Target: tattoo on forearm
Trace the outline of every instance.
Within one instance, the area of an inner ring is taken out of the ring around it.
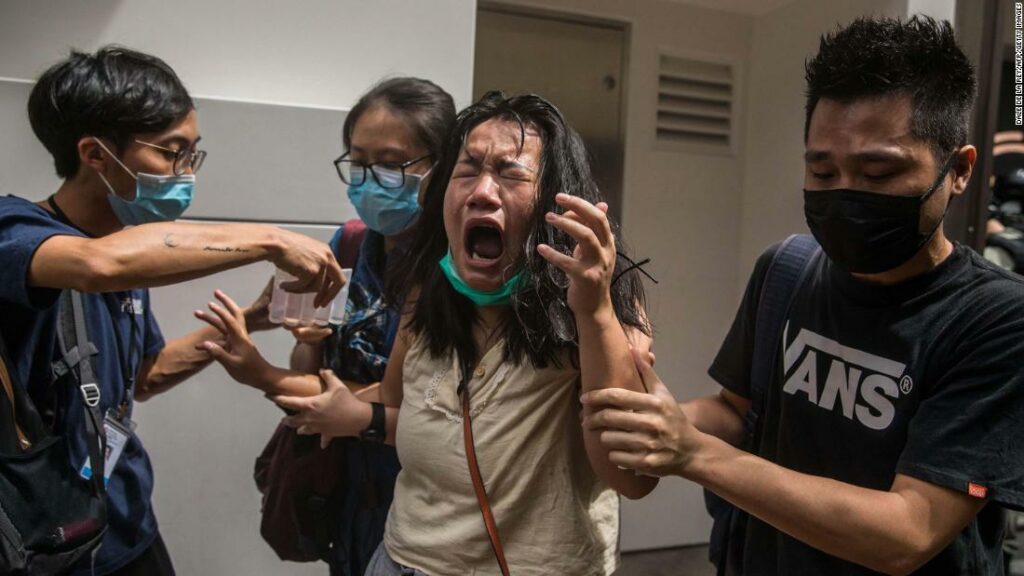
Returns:
[[[218,252],[231,253],[246,253],[251,250],[238,247],[232,247],[228,246],[224,247],[212,246],[205,246],[204,251]]]
[[[178,241],[174,238],[174,233],[168,234],[164,237],[163,242],[166,247],[171,248],[175,248],[180,245]]]

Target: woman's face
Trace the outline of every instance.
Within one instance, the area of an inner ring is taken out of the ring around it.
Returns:
[[[349,152],[350,159],[366,164],[380,165],[381,168],[400,170],[399,165],[428,155],[430,151],[421,143],[409,122],[384,104],[377,104],[366,110],[354,124],[350,138],[351,146]],[[406,174],[425,174],[431,167],[434,159],[430,157],[405,168]],[[423,181],[419,194],[419,202],[422,207],[427,182]]]
[[[538,195],[538,182],[542,143],[537,131],[527,127],[524,142],[520,125],[515,122],[493,119],[476,126],[467,136],[447,187],[444,200],[444,223],[452,254],[453,263],[460,277],[472,288],[483,291],[497,290],[512,274],[510,268],[520,255],[525,239],[528,222]]]

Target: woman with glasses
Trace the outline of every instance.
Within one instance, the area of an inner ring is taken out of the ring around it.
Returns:
[[[580,393],[610,387],[643,390],[630,347],[645,353],[650,344],[643,289],[635,266],[626,258],[590,170],[583,143],[554,106],[536,95],[511,97],[492,92],[460,114],[440,154],[409,249],[388,291],[389,301],[404,302],[404,313],[380,392],[381,403],[367,402],[355,395],[327,370],[321,374],[327,390],[314,398],[289,397],[275,391],[320,385],[320,378],[271,367],[251,344],[238,308],[224,294],[214,324],[222,327],[232,350],[216,356],[234,377],[275,392],[278,405],[299,412],[287,419],[302,434],[320,434],[323,441],[363,434],[396,445],[402,461],[382,544],[367,569],[366,576],[494,574],[584,576],[609,576],[618,568],[618,494],[638,499],[653,490],[658,480],[614,467],[597,433],[582,428]]]
[[[375,397],[375,384],[382,380],[400,319],[396,308],[383,302],[383,287],[394,271],[395,262],[408,245],[410,228],[417,222],[430,171],[456,115],[452,96],[430,81],[414,78],[396,78],[382,81],[361,97],[347,115],[341,132],[345,151],[333,163],[359,218],[366,227],[349,284],[350,292],[343,325],[335,327],[302,326],[290,328],[297,340],[290,359],[291,369],[312,375],[328,367],[353,390],[369,398]],[[351,438],[338,440],[344,442],[345,467],[330,560],[331,574],[360,576],[381,539],[399,466],[394,447]],[[263,391],[269,394],[286,393],[311,396],[322,392],[315,377],[306,387]],[[357,236],[344,234],[344,225],[340,226],[330,243],[339,261],[344,250],[340,243]]]

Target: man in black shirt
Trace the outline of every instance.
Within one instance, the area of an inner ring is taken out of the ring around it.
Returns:
[[[708,373],[724,387],[719,395],[676,404],[645,358],[636,358],[651,395],[611,389],[585,395],[586,426],[600,429],[613,463],[653,475],[678,475],[702,484],[740,508],[723,574],[1002,574],[1003,507],[1024,508],[1024,281],[948,240],[941,225],[951,199],[964,191],[978,153],[965,142],[975,82],[971,65],[956,43],[950,24],[917,17],[908,21],[864,18],[823,37],[818,54],[806,64],[807,102],[804,196],[807,222],[823,252],[812,259],[789,307],[750,452],[735,448],[745,437],[743,421],[750,407],[755,330],[766,272],[780,247],[772,247],[758,260],[735,321]]]

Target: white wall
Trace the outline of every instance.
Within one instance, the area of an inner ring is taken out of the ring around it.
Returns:
[[[817,50],[821,34],[862,15],[906,16],[907,0],[862,0],[843,2],[823,2],[816,0],[799,0],[754,20],[748,80],[746,111],[747,117],[743,171],[744,175],[740,229],[739,277],[742,289],[757,257],[766,247],[790,234],[807,232],[803,211],[803,189],[804,61]]]
[[[4,0],[0,5],[0,77],[33,79],[71,48],[90,49],[112,41],[161,56],[178,72],[193,95],[347,109],[372,82],[385,75],[415,75],[433,80],[453,94],[461,108],[470,98],[475,4],[472,0],[373,0],[310,0],[296,3],[283,0],[176,0],[168,3],[155,0]]]
[[[208,218],[281,219],[296,222],[292,229],[326,240],[334,228],[312,223],[339,221],[353,214],[330,162],[340,151],[340,130],[345,110],[372,84],[385,75],[412,75],[429,78],[448,90],[461,108],[471,97],[476,0],[311,0],[302,2],[217,0],[89,0],[1,0],[0,5],[0,159],[0,191],[39,200],[57,189],[49,157],[30,131],[24,110],[29,86],[10,79],[31,80],[74,47],[90,51],[111,41],[158,55],[172,65],[198,101],[200,130],[210,155],[199,177],[195,214]],[[155,506],[162,531],[179,574],[325,574],[324,564],[282,564],[258,536],[259,500],[252,478],[253,462],[282,414],[259,393],[236,384],[216,365],[171,392],[136,407],[139,432],[152,457],[156,474]],[[271,271],[269,265],[256,265],[183,285],[154,290],[154,305],[166,338],[174,338],[200,326],[190,312],[204,306],[217,286],[247,302],[257,294]],[[274,362],[285,363],[292,339],[281,331],[257,336],[257,344]],[[276,102],[271,106],[239,102]]]

